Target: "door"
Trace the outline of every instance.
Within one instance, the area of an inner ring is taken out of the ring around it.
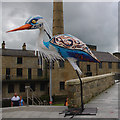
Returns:
[[[28,79],[31,79],[31,75],[32,73],[31,68],[28,68]]]

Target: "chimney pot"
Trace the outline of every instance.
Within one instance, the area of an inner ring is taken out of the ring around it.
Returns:
[[[5,41],[3,41],[2,45],[2,49],[5,49]]]
[[[26,50],[26,44],[24,43],[22,47],[23,50]]]
[[[38,56],[38,51],[36,51],[36,56]]]

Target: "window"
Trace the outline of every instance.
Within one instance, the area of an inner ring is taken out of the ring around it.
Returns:
[[[32,69],[30,68],[28,68],[28,79],[31,79],[32,75]]]
[[[48,63],[45,59],[45,69],[48,69]]]
[[[40,91],[45,91],[45,83],[41,83],[40,86]]]
[[[120,69],[120,62],[118,62],[118,69]]]
[[[60,82],[60,90],[65,90],[65,82]]]
[[[42,65],[42,58],[41,55],[38,59],[38,65]]]
[[[45,63],[47,63],[47,69],[51,68],[50,67],[50,62],[49,61]],[[53,60],[51,65],[52,69],[54,69],[54,62]]]
[[[90,65],[87,65],[87,71],[90,71]]]
[[[35,83],[31,83],[30,86],[30,87],[34,92],[35,90]]]
[[[48,70],[50,66],[49,65],[49,61],[46,61],[47,68]]]
[[[8,93],[14,93],[14,84],[8,84]]]
[[[6,68],[6,80],[9,80],[10,78],[10,68]]]
[[[86,77],[91,76],[92,76],[92,72],[87,72],[86,75]]]
[[[20,92],[25,92],[25,84],[23,83],[21,84],[20,84],[19,88]]]
[[[42,76],[42,69],[38,69],[38,76]]]
[[[112,62],[108,62],[108,68],[110,68],[111,70],[112,66]]]
[[[63,60],[59,60],[59,66],[60,68],[64,68],[64,61]]]
[[[51,65],[52,69],[54,69],[54,62],[53,60]]]
[[[99,63],[99,68],[102,69],[102,63],[103,62]]]
[[[22,57],[17,57],[17,64],[22,64]]]
[[[22,68],[17,68],[17,77],[22,77]]]

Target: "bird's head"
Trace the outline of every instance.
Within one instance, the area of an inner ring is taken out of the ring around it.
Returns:
[[[41,29],[43,26],[44,21],[43,17],[39,16],[33,16],[35,17],[30,17],[25,23],[25,24],[20,27],[16,28],[12,30],[7,31],[7,32],[11,32],[20,30],[24,30],[35,29]]]

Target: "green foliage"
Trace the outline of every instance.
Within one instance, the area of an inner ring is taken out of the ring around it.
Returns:
[[[61,104],[53,104],[53,106],[64,106],[64,103],[59,103]]]

